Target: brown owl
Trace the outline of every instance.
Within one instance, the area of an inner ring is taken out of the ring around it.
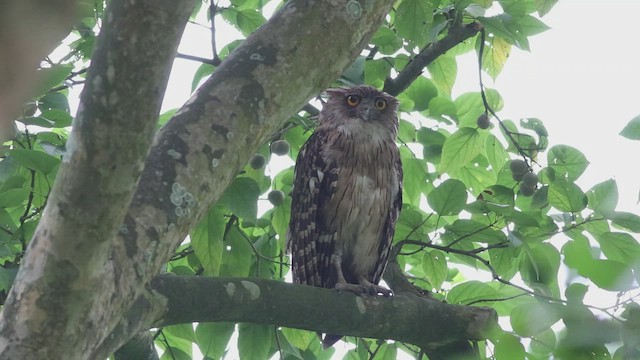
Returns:
[[[290,223],[287,242],[292,256],[292,269],[294,282],[313,286],[339,289],[367,295],[392,295],[390,290],[378,285],[387,263],[395,226],[402,204],[402,171],[398,148],[395,143],[398,126],[397,110],[398,102],[394,97],[368,85],[326,90],[329,98],[319,116],[319,126],[302,148],[296,161]],[[326,348],[339,340],[341,336],[326,335],[322,343]]]

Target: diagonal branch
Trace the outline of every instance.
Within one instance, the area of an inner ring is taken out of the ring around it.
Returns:
[[[473,22],[466,25],[462,25],[454,24],[449,30],[448,34],[443,38],[427,46],[416,56],[412,60],[394,79],[388,78],[385,82],[384,87],[384,91],[394,96],[403,92],[417,77],[421,75],[426,66],[461,42],[466,40],[476,35],[482,27],[478,22]]]
[[[97,41],[78,111],[63,160],[44,212],[26,253],[13,287],[4,305],[0,325],[0,352],[3,358],[24,359],[69,359],[92,358],[90,349],[109,334],[117,319],[117,310],[121,305],[117,283],[110,278],[114,270],[104,266],[110,255],[110,248],[128,207],[141,174],[156,126],[157,118],[176,49],[195,1],[151,0],[132,1],[112,0],[105,14],[104,25]]]

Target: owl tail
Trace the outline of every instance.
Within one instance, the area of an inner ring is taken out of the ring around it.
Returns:
[[[325,350],[331,347],[343,337],[342,335],[338,335],[326,334],[325,335],[322,341],[322,346],[324,350]]]

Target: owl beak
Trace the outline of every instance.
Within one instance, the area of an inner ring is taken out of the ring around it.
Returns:
[[[361,119],[362,119],[367,122],[370,120],[371,112],[371,111],[370,107],[364,107],[361,112],[360,115]]]

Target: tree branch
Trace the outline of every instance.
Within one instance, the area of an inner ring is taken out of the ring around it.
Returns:
[[[384,91],[394,96],[403,92],[417,77],[421,75],[426,66],[461,42],[474,36],[480,31],[481,26],[478,22],[473,22],[464,26],[455,24],[450,28],[448,34],[443,38],[427,46],[416,56],[412,60],[398,75],[395,79],[388,78],[385,82],[384,87]]]
[[[109,268],[108,261],[113,240],[121,224],[140,176],[156,125],[162,99],[176,49],[194,1],[131,1],[112,0],[105,14],[104,25],[97,41],[77,115],[66,147],[67,153],[63,160],[44,212],[23,260],[15,282],[4,305],[0,326],[0,352],[3,358],[24,359],[61,358],[70,359],[93,358],[91,351],[106,337],[117,322],[122,306],[126,310],[134,298],[133,294],[120,291],[122,284],[113,278],[117,269]]]
[[[334,290],[287,283],[259,278],[226,278],[182,277],[169,274],[156,276],[151,285],[153,289],[162,300],[155,301],[156,305],[166,303],[166,312],[152,325],[156,327],[193,322],[245,322],[283,326],[337,334],[383,339],[392,339],[417,345],[427,349],[434,349],[464,340],[484,340],[497,326],[497,315],[492,308],[452,305],[408,294],[399,294],[389,298],[381,297],[359,297],[349,293],[342,293]]]

